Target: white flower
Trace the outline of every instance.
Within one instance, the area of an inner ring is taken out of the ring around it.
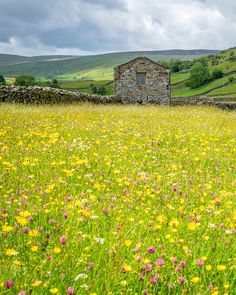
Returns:
[[[97,243],[104,244],[105,240],[104,238],[95,238],[95,240]]]
[[[81,273],[82,274],[78,274],[75,278],[74,280],[76,281],[80,279],[85,279],[89,276],[87,274]]]

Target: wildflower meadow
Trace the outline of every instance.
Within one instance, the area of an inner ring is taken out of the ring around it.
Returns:
[[[199,295],[236,294],[236,113],[219,110],[213,107],[194,107],[116,106],[84,105],[65,106],[36,106],[0,105],[0,294],[65,294],[69,295],[162,294],[190,294]]]

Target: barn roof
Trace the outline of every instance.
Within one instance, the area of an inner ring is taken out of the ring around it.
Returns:
[[[168,68],[162,65],[161,65],[158,63],[152,60],[145,56],[141,56],[137,57],[125,63],[119,65],[113,68],[116,69],[125,65],[129,65],[127,64],[132,63],[135,61],[139,59],[144,59],[149,61],[155,64],[164,69],[169,70]]]

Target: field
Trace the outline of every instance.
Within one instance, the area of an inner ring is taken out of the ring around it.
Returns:
[[[0,105],[0,150],[0,179],[1,203],[0,226],[1,234],[0,253],[1,257],[0,294],[17,294],[24,291],[28,294],[110,294],[236,294],[235,257],[236,207],[235,203],[236,167],[236,114],[208,107],[181,107],[171,108],[157,107],[80,105],[76,106],[35,106]]]

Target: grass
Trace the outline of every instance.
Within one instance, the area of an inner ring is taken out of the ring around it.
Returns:
[[[0,134],[1,138],[0,171],[1,209],[0,228],[1,234],[0,253],[1,259],[0,294],[16,294],[24,290],[28,294],[65,294],[74,289],[79,294],[146,294],[169,294],[208,294],[233,294],[236,288],[235,275],[235,229],[236,221],[235,190],[236,114],[207,107],[182,107],[170,108],[156,107],[75,105],[69,106],[34,106],[0,105]]]
[[[236,96],[236,85],[235,83],[231,83],[227,85],[215,90],[211,91],[208,95],[221,95],[234,93]]]
[[[223,85],[229,81],[229,77],[226,76],[226,77],[221,78],[213,81],[197,88],[196,89],[192,89],[180,91],[172,92],[172,97],[186,97],[191,96],[204,94],[205,92],[209,91],[215,87],[217,87]],[[236,77],[235,75],[232,75],[232,77]]]
[[[171,84],[173,84],[185,81],[185,80],[189,79],[190,75],[190,73],[188,72],[184,72],[186,73],[171,73]]]

